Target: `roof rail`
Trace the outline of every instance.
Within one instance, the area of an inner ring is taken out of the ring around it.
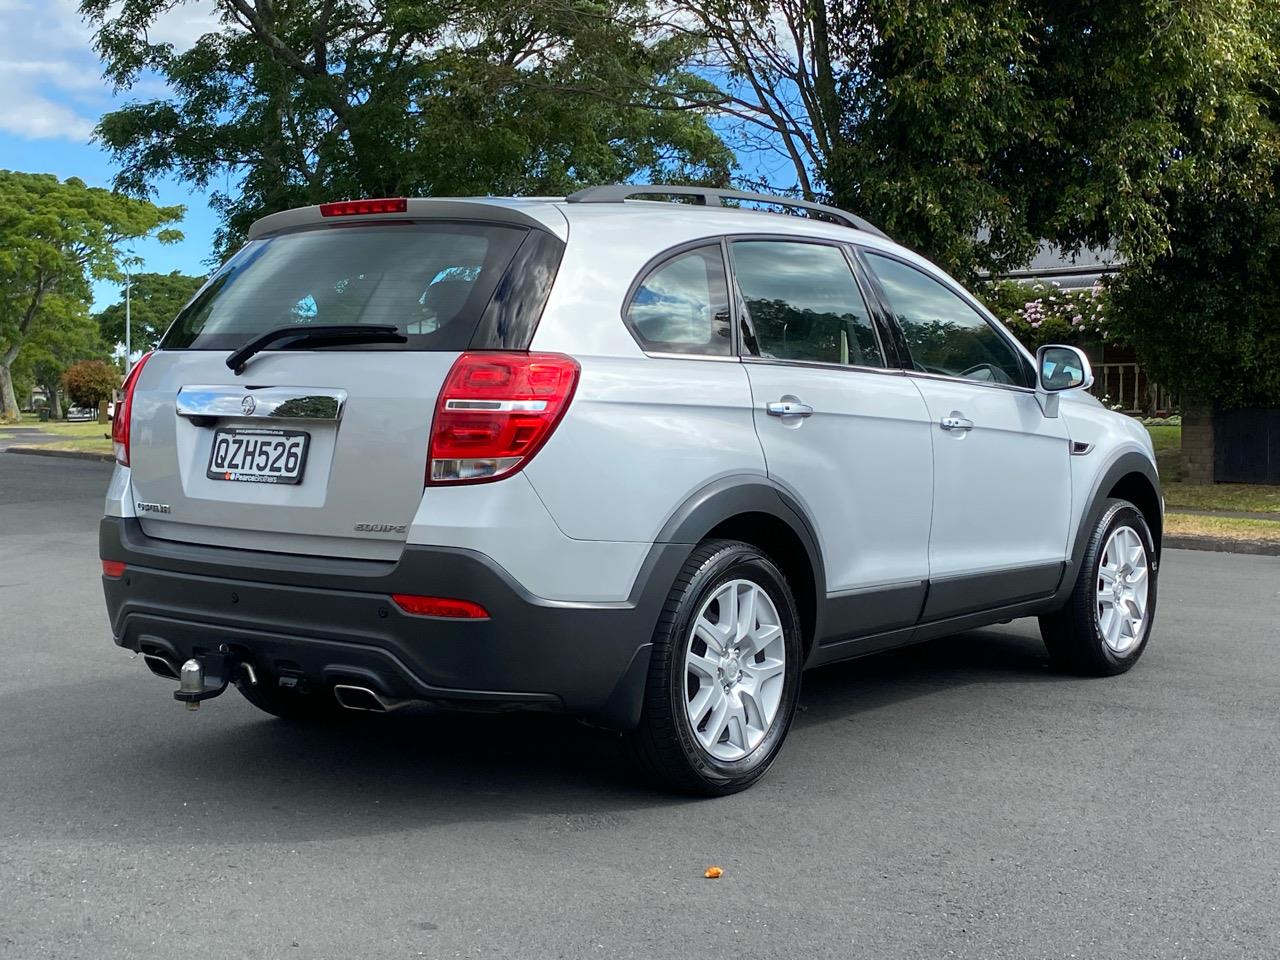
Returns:
[[[653,184],[645,185],[616,184],[589,187],[571,194],[566,198],[569,203],[606,203],[621,202],[632,197],[645,195],[686,196],[693,198],[696,205],[724,207],[726,200],[746,200],[805,210],[841,225],[860,230],[885,239],[890,239],[884,232],[863,218],[835,207],[818,203],[767,194],[700,186]]]

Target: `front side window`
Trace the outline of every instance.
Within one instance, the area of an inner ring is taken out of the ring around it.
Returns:
[[[948,288],[923,272],[900,261],[868,252],[867,258],[887,297],[907,342],[914,368],[921,371],[983,382],[1027,386],[1026,368],[1017,352],[984,317]]]
[[[719,244],[714,244],[680,253],[651,270],[634,292],[625,312],[626,320],[646,351],[705,355],[729,355],[731,351],[728,291],[723,256]]]
[[[789,241],[750,240],[734,242],[731,249],[736,278],[749,316],[753,337],[746,341],[747,351],[764,358],[877,367],[884,367],[883,356],[865,304],[844,253],[837,246]]]

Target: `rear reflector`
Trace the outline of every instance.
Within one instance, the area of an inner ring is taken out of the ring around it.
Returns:
[[[522,469],[548,439],[568,408],[581,371],[576,360],[558,353],[463,353],[453,365],[438,398],[429,446],[427,484],[474,483],[499,479]]]
[[[137,382],[145,365],[152,355],[151,351],[142,355],[125,378],[122,388],[122,400],[116,405],[112,422],[112,436],[115,459],[120,465],[130,466],[130,433],[133,398]]]
[[[399,594],[394,594],[391,599],[405,612],[413,615],[461,619],[486,619],[490,616],[484,607],[471,601],[447,598]]]
[[[386,198],[379,199],[344,201],[320,204],[319,208],[322,217],[338,217],[376,214],[407,213],[407,198]]]
[[[105,560],[101,561],[103,575],[111,579],[118,579],[122,577],[126,569],[126,565],[123,561]]]

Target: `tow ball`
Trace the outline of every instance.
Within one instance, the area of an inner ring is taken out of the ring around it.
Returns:
[[[175,700],[186,703],[188,710],[197,710],[201,702],[221,695],[237,674],[242,674],[251,685],[257,685],[257,677],[251,664],[237,657],[224,645],[217,653],[198,655],[187,660],[182,664],[179,674],[179,689],[173,693]]]

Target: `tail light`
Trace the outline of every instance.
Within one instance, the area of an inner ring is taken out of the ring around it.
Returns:
[[[435,412],[429,448],[427,482],[435,484],[487,482],[519,471],[548,439],[568,407],[577,384],[580,368],[574,359],[560,354],[496,353],[463,353],[455,362],[440,392]]]
[[[110,579],[120,579],[124,574],[127,565],[121,561],[109,560],[103,559],[101,562],[103,575]]]
[[[143,354],[127,375],[122,387],[122,398],[115,408],[112,425],[112,437],[115,459],[121,465],[130,466],[130,427],[133,397],[139,376],[152,353],[148,352]]]

